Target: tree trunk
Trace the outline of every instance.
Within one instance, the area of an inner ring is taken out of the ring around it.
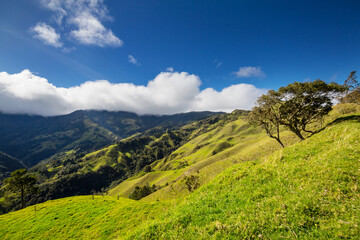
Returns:
[[[291,131],[297,135],[300,139],[301,141],[305,139],[302,135],[301,133],[301,129],[300,131],[299,129],[289,125],[286,125],[290,131]]]
[[[300,132],[301,131],[296,130],[294,131],[293,131],[300,139],[301,141],[305,139]]]
[[[285,148],[283,144],[280,139],[276,138],[275,138],[282,147],[283,148]]]
[[[281,140],[280,141],[280,137],[277,137],[270,134],[267,135],[270,137],[276,139],[278,143],[283,147],[281,148],[285,148]]]

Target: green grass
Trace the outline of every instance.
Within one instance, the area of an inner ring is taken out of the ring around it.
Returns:
[[[295,238],[308,239],[359,239],[360,233],[360,186],[359,182],[360,172],[360,115],[341,119],[323,131],[302,142],[279,151],[270,156],[259,161],[242,163],[220,174],[216,179],[188,197],[183,204],[169,213],[161,216],[155,223],[137,230],[135,236],[141,235],[141,238],[211,239],[291,239]]]
[[[172,201],[153,201],[155,196],[167,193],[165,187],[141,201],[119,198],[96,196],[93,201],[92,196],[73,197],[51,201],[36,206],[37,212],[32,206],[22,210],[0,216],[0,239],[296,239],[359,239],[360,231],[360,114],[346,116],[336,120],[325,129],[303,141],[279,150],[274,149],[272,154],[259,157],[265,146],[272,143],[268,138],[258,138],[258,145],[243,142],[243,147],[238,146],[241,151],[235,150],[235,145],[217,154],[203,160],[197,161],[188,168],[199,165],[201,182],[206,178],[214,178],[189,196]],[[175,174],[182,174],[187,168],[157,171],[130,179],[129,181],[137,181],[147,177],[149,182],[159,182]],[[226,170],[216,176],[211,173],[222,166]],[[221,140],[221,130],[212,134],[208,141],[217,135]]]
[[[118,200],[112,197],[95,195],[93,200],[92,196],[86,196],[72,197],[51,201],[24,209],[19,211],[0,216],[0,238],[3,239],[116,239],[122,237],[132,230],[163,213],[165,209],[169,208],[168,204],[161,203],[149,203],[145,204],[133,200],[121,198]]]
[[[260,128],[251,126],[241,117],[239,119],[214,129],[191,140],[176,150],[167,158],[157,161],[150,166],[156,171],[145,174],[143,173],[124,181],[109,191],[109,195],[116,196],[128,197],[132,191],[137,186],[142,186],[148,183],[164,187],[145,198],[141,201],[168,200],[183,197],[189,194],[188,190],[182,180],[186,176],[192,174],[200,176],[200,184],[203,185],[211,181],[214,177],[228,168],[240,162],[256,160],[268,155],[282,147],[274,140],[268,137]],[[289,145],[299,140],[294,135],[287,131],[283,131],[284,142]]]

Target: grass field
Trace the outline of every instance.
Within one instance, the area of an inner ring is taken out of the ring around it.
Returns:
[[[121,198],[118,200],[112,197],[95,195],[93,200],[93,196],[84,196],[72,197],[51,201],[34,206],[15,212],[0,216],[0,238],[3,239],[115,239],[125,235],[134,229],[159,215],[163,214],[165,209],[171,208],[165,203],[142,203],[132,200]]]
[[[142,173],[137,176],[128,179],[109,191],[109,195],[116,196],[128,197],[132,191],[136,186],[142,186],[146,184],[162,186],[163,188],[143,199],[142,201],[167,200],[185,196],[189,193],[182,180],[185,176],[194,175],[199,176],[201,185],[208,183],[217,175],[226,169],[240,162],[260,159],[261,157],[266,156],[281,148],[279,144],[274,140],[267,137],[265,133],[258,127],[254,127],[250,125],[241,117],[239,119],[201,135],[191,140],[172,153],[169,157],[160,160],[152,164],[152,168],[156,171],[148,173]],[[287,145],[293,144],[298,141],[295,136],[287,131],[283,131],[283,137]]]
[[[234,239],[283,239],[287,238],[316,239],[358,239],[360,235],[360,187],[359,183],[360,171],[360,115],[355,115],[339,119],[325,130],[300,143],[279,151],[259,161],[241,163],[219,175],[216,179],[189,196],[182,205],[161,217],[154,224],[139,229],[134,235],[142,238],[213,239],[225,238]]]
[[[359,239],[360,227],[360,115],[355,114],[339,118],[318,133],[301,142],[277,151],[256,160],[239,162],[222,173],[187,197],[168,201],[152,201],[151,197],[141,201],[136,201],[108,196],[94,196],[82,196],[56,200],[37,205],[25,209],[0,216],[0,239],[7,239],[295,239]],[[148,181],[156,182],[167,176]],[[228,148],[221,155],[232,149]],[[129,181],[137,181],[136,177]]]

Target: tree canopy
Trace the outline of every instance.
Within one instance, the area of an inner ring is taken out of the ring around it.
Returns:
[[[340,100],[341,103],[355,103],[360,104],[360,82],[358,82],[356,74],[356,71],[352,71],[347,78],[344,83],[344,87],[346,88],[345,94]]]
[[[280,139],[280,127],[281,121],[279,108],[281,104],[278,93],[272,90],[271,90],[265,95],[263,95],[258,99],[257,104],[258,106],[254,107],[249,115],[248,119],[251,124],[257,125],[261,125],[265,130],[268,136],[277,140],[282,147],[285,147]]]
[[[332,83],[328,84],[319,79],[312,82],[295,82],[279,89],[278,91],[281,96],[281,105],[280,107],[281,123],[283,125],[293,132],[302,140],[304,139],[302,132],[312,132],[306,128],[308,125],[319,120],[331,111],[333,103],[332,100],[341,92],[345,91],[344,87],[336,83]]]
[[[260,125],[265,129],[268,136],[275,138],[284,148],[284,146],[280,139],[279,128],[282,125],[297,135],[302,140],[304,140],[303,132],[313,132],[307,128],[310,124],[320,120],[332,109],[333,102],[332,101],[338,94],[344,92],[347,88],[336,83],[332,83],[328,84],[321,80],[316,80],[312,82],[295,82],[279,89],[278,91],[270,90],[267,94],[263,95],[258,99],[257,106],[252,109],[249,118],[251,123]]]

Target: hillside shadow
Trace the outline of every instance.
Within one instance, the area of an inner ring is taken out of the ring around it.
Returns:
[[[353,121],[360,122],[360,115],[348,115],[350,116],[341,117],[336,119],[332,122],[327,125],[329,126],[340,123],[346,121]]]
[[[360,115],[348,115],[350,116],[340,117],[329,123],[320,129],[316,131],[315,131],[307,137],[310,137],[322,131],[328,127],[333,125],[338,124],[345,121],[353,121],[360,122]]]

